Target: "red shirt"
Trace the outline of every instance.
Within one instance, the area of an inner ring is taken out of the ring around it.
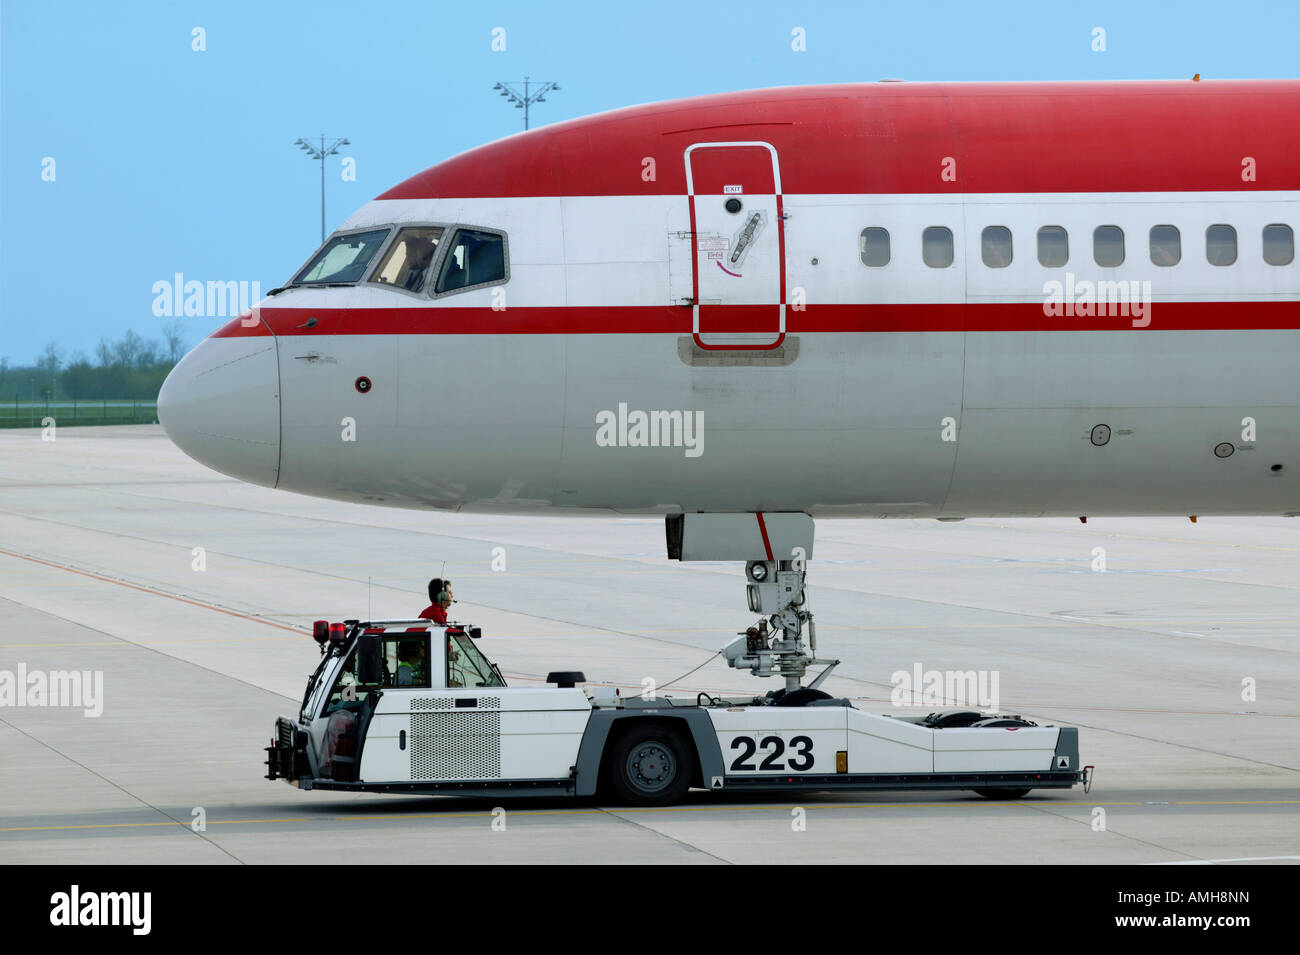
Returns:
[[[446,611],[437,604],[432,604],[427,607],[419,614],[419,618],[431,620],[437,624],[445,626],[447,623]]]

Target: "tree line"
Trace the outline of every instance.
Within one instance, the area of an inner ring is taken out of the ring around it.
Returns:
[[[49,342],[33,365],[11,365],[8,358],[0,356],[0,401],[123,399],[155,400],[166,376],[185,353],[186,344],[181,321],[173,320],[162,324],[162,339],[147,339],[130,329],[115,341],[101,339],[91,357],[78,350],[67,356],[57,342]]]

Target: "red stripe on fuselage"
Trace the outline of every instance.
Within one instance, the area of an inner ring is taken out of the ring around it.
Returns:
[[[233,319],[209,336],[213,338],[268,336],[272,334],[270,328],[250,312]]]
[[[1263,302],[1153,302],[1140,318],[1122,313],[1102,317],[1045,315],[1042,303],[807,305],[802,311],[787,307],[787,333],[974,332],[1076,330],[1235,330],[1300,329],[1300,301],[1267,301]],[[511,335],[692,334],[692,309],[678,306],[510,307],[506,309],[448,307],[375,309],[261,308],[261,318],[277,336],[365,335]],[[711,306],[710,333],[762,331],[745,324],[755,312],[752,306]],[[267,334],[261,325],[243,329],[235,319],[212,337]],[[308,318],[318,319],[314,328],[302,328]],[[736,320],[727,322],[727,312],[734,307]],[[1150,318],[1147,327],[1133,326]]]

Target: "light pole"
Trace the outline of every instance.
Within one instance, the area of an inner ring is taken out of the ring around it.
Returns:
[[[524,126],[525,130],[529,129],[529,108],[531,104],[545,101],[544,97],[547,92],[560,90],[558,83],[550,82],[543,83],[530,93],[530,78],[525,76],[523,83],[523,91],[522,95],[512,84],[499,82],[492,89],[500,91],[500,95],[506,98],[516,107],[524,110]]]
[[[325,174],[324,169],[325,159],[329,156],[337,154],[339,146],[350,145],[350,141],[345,138],[340,138],[326,148],[325,137],[322,133],[319,148],[314,144],[301,138],[296,141],[297,145],[314,160],[319,160],[321,168],[321,242],[323,243],[325,236]]]

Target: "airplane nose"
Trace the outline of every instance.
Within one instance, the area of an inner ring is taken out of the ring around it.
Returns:
[[[212,469],[247,482],[274,487],[278,479],[280,442],[280,409],[277,340],[269,334],[243,337],[214,337],[203,340],[176,365],[166,379],[158,396],[158,418],[169,438],[190,457]]]

